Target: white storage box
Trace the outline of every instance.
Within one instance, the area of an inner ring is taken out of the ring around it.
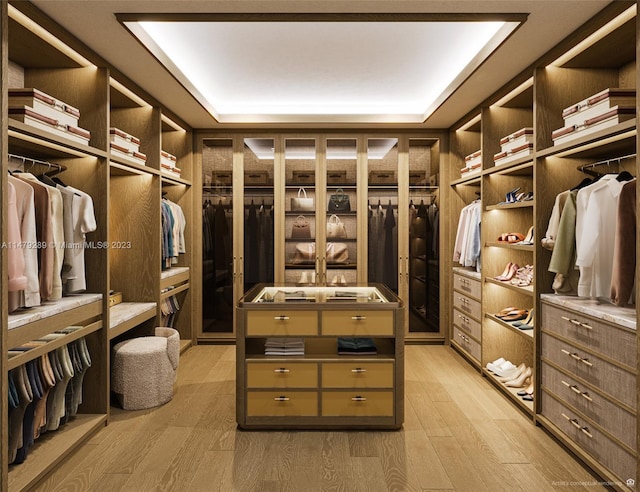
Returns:
[[[35,88],[10,88],[8,91],[8,103],[9,107],[28,107],[38,114],[58,121],[59,125],[67,125],[73,127],[78,127],[78,122],[80,115],[80,111],[76,108],[61,101]]]
[[[512,162],[528,155],[532,155],[533,151],[533,143],[526,143],[522,145],[506,151],[504,151],[494,155],[494,165],[497,166],[506,164]]]
[[[170,168],[175,168],[177,160],[175,156],[164,151],[161,151],[161,163],[163,167],[167,166]]]
[[[114,144],[119,148],[136,153],[139,152],[140,142],[138,138],[127,133],[117,128],[112,127],[110,130],[110,142]]]
[[[573,125],[582,125],[587,120],[601,115],[608,112],[615,107],[635,108],[636,102],[636,89],[631,89],[609,88],[564,109],[562,114],[565,123],[565,127],[569,127]]]
[[[9,118],[19,121],[33,127],[45,130],[55,134],[61,137],[81,144],[88,145],[90,140],[91,135],[89,131],[61,123],[57,120],[38,113],[31,108],[26,106],[20,107],[9,107],[8,112]]]
[[[533,142],[533,128],[526,127],[519,130],[505,137],[500,140],[501,149],[501,153],[512,151],[517,148],[520,148],[525,145]]]
[[[481,165],[482,155],[481,150],[479,150],[465,157],[465,161],[466,167],[475,169],[475,166],[479,164]]]
[[[177,178],[181,178],[181,169],[178,168],[174,166],[170,166],[163,164],[161,165],[162,173],[168,176]]]
[[[146,155],[140,152],[133,151],[123,147],[122,147],[112,142],[110,144],[111,152],[112,156],[116,157],[129,163],[134,163],[140,165],[146,165]]]
[[[587,120],[583,124],[567,126],[552,132],[553,145],[557,145],[568,142],[619,124],[625,121],[635,118],[636,114],[636,108],[614,107],[605,113]]]

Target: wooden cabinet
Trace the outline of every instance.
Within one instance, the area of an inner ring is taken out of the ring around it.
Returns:
[[[23,463],[9,467],[6,450],[2,455],[0,489],[21,490],[31,488],[66,456],[108,422],[110,411],[110,348],[114,340],[150,334],[153,327],[162,324],[160,304],[169,295],[177,295],[182,309],[174,318],[184,347],[192,342],[190,284],[192,217],[190,181],[192,164],[191,129],[179,124],[145,94],[136,94],[112,76],[111,68],[85,48],[82,56],[74,49],[77,45],[67,32],[59,38],[61,30],[28,2],[3,3],[0,12],[2,26],[3,108],[8,108],[8,88],[34,88],[77,109],[80,115],[77,126],[90,133],[89,141],[82,141],[72,134],[66,135],[58,128],[38,126],[4,115],[0,140],[3,157],[2,190],[6,189],[7,169],[57,177],[65,184],[91,197],[96,230],[86,231],[83,252],[86,289],[30,308],[1,314],[1,323],[6,332],[3,337],[2,378],[6,382],[14,370],[85,338],[91,361],[82,384],[82,402],[76,415],[58,429],[37,440]],[[181,205],[188,224],[185,233],[185,252],[173,268],[161,272],[161,231],[160,204],[163,196]],[[113,125],[140,138],[147,161],[143,165],[114,152],[109,143],[109,129]],[[174,154],[182,171],[181,178],[161,172],[161,150]],[[111,307],[109,300],[110,291],[122,292],[123,302]],[[2,412],[3,446],[7,446],[8,412]],[[8,286],[2,281],[2,300],[8,299]],[[7,221],[7,207],[2,206],[2,225]],[[13,350],[25,344],[37,347],[30,350]],[[7,384],[2,384],[3,398],[8,401]],[[6,272],[7,260],[3,249],[2,271]],[[2,241],[7,241],[7,229],[2,229]],[[161,292],[171,287],[171,294]]]
[[[540,421],[568,441],[589,459],[598,462],[598,467],[607,475],[613,474],[616,480],[624,483],[634,476],[637,459],[637,364],[635,314],[630,308],[617,314],[611,309],[598,312],[599,306],[592,301],[545,296],[542,302],[541,338],[541,392]],[[628,327],[614,323],[617,318]],[[585,314],[585,310],[594,314]]]
[[[249,429],[272,428],[284,429],[291,428],[399,428],[403,421],[404,376],[403,309],[400,300],[388,289],[378,285],[379,301],[368,300],[366,295],[357,301],[327,299],[335,289],[327,287],[300,288],[309,296],[309,302],[297,301],[265,302],[264,294],[284,289],[260,284],[247,293],[237,308],[238,327],[236,373],[237,420],[240,427]],[[304,338],[304,355],[280,356],[265,355],[265,343],[269,338]],[[368,337],[375,343],[377,353],[373,355],[338,355],[338,337]],[[362,294],[373,292],[374,287],[350,287]],[[290,329],[282,330],[283,325],[290,324]]]
[[[423,136],[404,134],[386,136],[355,134],[202,134],[199,139],[197,152],[202,164],[203,242],[202,246],[203,290],[197,302],[202,318],[198,337],[203,341],[233,339],[236,324],[232,306],[257,282],[274,282],[302,286],[350,286],[367,281],[384,283],[406,300],[405,335],[413,340],[443,340],[440,324],[440,300],[439,167],[441,135]],[[250,217],[250,209],[258,208],[258,219]]]
[[[480,368],[481,356],[482,330],[482,306],[481,302],[482,294],[480,278],[480,274],[472,270],[456,267],[453,276],[453,297],[452,320],[453,327],[451,338],[452,346],[460,350],[476,367]]]

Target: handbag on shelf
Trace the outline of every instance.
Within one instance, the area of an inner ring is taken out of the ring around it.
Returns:
[[[303,215],[299,215],[292,224],[291,239],[311,239],[310,223]]]
[[[329,219],[327,225],[327,238],[347,238],[347,234],[345,225],[340,219],[337,215],[333,214]]]
[[[326,244],[326,255],[327,263],[334,264],[347,264],[349,261],[349,253],[347,245],[348,244],[336,242],[330,242]]]
[[[301,187],[298,191],[297,197],[291,197],[291,211],[315,211],[314,200],[313,198],[308,198],[307,194],[305,189]]]
[[[292,264],[311,264],[315,263],[316,257],[316,245],[314,241],[310,243],[302,243],[296,244],[295,251],[292,260]],[[347,264],[349,260],[349,254],[347,244],[343,243],[335,243],[331,242],[326,244],[326,255],[327,263],[338,264]]]
[[[334,212],[338,211],[341,212],[350,211],[350,200],[348,194],[347,196],[341,188],[337,189],[335,194],[330,195],[328,207],[328,212]]]

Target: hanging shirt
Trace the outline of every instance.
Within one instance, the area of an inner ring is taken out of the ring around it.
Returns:
[[[86,234],[95,231],[97,228],[92,197],[79,189],[67,185],[67,189],[75,194],[74,199],[74,206],[73,243],[68,260],[71,267],[67,275],[67,281],[63,291],[66,293],[73,293],[85,291],[87,288],[86,283],[85,260],[85,248]]]
[[[637,227],[636,216],[636,179],[624,183],[618,199],[613,264],[613,269],[611,285],[611,300],[617,305],[624,306],[633,300],[632,294],[634,289],[636,265],[636,231]]]
[[[27,285],[27,277],[24,275],[25,263],[22,245],[20,222],[16,205],[16,192],[13,185],[10,181],[8,184],[8,202],[7,225],[7,237],[9,245],[7,254],[8,260],[8,291],[15,292],[26,289]]]

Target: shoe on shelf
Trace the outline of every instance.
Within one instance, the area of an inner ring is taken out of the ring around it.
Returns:
[[[534,401],[533,395],[531,394],[526,394],[521,398],[525,401]]]
[[[305,285],[309,283],[308,278],[308,273],[305,271],[303,271],[300,276],[300,278],[298,282],[298,285]]]
[[[532,376],[530,384],[526,389],[518,391],[517,394],[519,396],[532,395],[534,390],[533,378]]]
[[[512,322],[513,326],[523,330],[533,329],[534,325],[534,308],[531,308],[528,315],[526,319],[522,321],[517,321],[513,323]]]
[[[497,240],[499,242],[504,242],[510,244],[518,243],[519,242],[523,240],[524,240],[524,235],[518,232],[513,232],[511,233],[505,233],[501,234]]]
[[[498,280],[502,282],[508,282],[512,280],[520,268],[518,264],[516,263],[512,263],[510,268],[506,275],[505,275],[500,278],[495,278]]]
[[[527,193],[526,194],[523,198],[522,201],[532,201],[534,197],[534,195],[533,191],[531,191]]]
[[[524,309],[520,310],[517,310],[513,312],[514,313],[503,317],[501,317],[502,321],[509,323],[509,322],[523,320],[528,316],[528,311]]]
[[[515,388],[523,387],[527,384],[532,375],[532,371],[530,367],[528,367],[515,379],[510,380],[505,382],[505,386],[510,387],[517,387]]]
[[[507,361],[502,364],[495,369],[494,374],[499,377],[504,377],[514,372],[517,368],[514,364],[509,361]]]
[[[334,286],[337,285],[338,285],[338,276],[336,275],[334,275],[331,280],[330,285]]]
[[[516,193],[520,190],[520,186],[506,193],[505,200],[504,202],[500,202],[499,205],[511,204],[516,202]]]
[[[522,287],[527,287],[532,283],[534,274],[533,265],[527,265],[519,269],[518,270],[512,279],[510,283],[515,286]]]
[[[347,282],[345,276],[342,274],[341,273],[338,284],[342,286],[346,286],[347,284]]]
[[[517,366],[515,370],[509,373],[504,376],[498,377],[496,378],[501,382],[505,383],[508,381],[518,378],[526,369],[526,364],[522,363],[518,366]]]
[[[521,241],[514,244],[521,245],[533,245],[534,243],[534,228],[535,227],[531,226],[528,231],[524,239]]]
[[[502,281],[504,279],[508,276],[511,270],[511,268],[514,264],[512,262],[508,262],[506,266],[504,271],[499,275],[495,277],[494,278],[494,279]]]
[[[487,363],[486,367],[489,371],[494,372],[496,371],[499,366],[506,362],[507,361],[503,358],[501,357],[492,362]]]
[[[509,307],[502,309],[502,310],[494,315],[498,317],[507,315],[512,311],[517,309],[519,308],[513,307]],[[504,363],[504,358],[503,361]]]

